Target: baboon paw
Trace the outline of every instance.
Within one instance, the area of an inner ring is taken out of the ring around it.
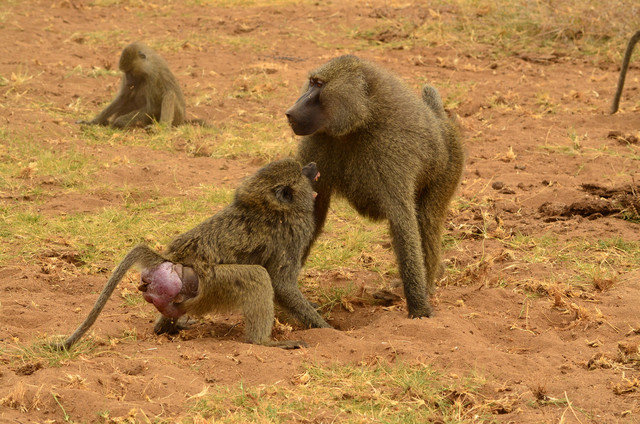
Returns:
[[[191,319],[183,320],[185,319],[169,319],[165,317],[159,318],[154,327],[154,333],[158,335],[163,334],[175,335],[181,331],[189,328],[193,322]]]
[[[432,307],[427,306],[417,310],[411,310],[409,313],[409,317],[413,319],[425,318],[429,318],[433,316],[433,312],[431,308]]]
[[[286,341],[284,345],[280,346],[281,348],[286,349],[295,349],[306,348],[309,346],[308,345],[305,341],[301,340],[295,340],[291,341]]]
[[[308,345],[305,341],[301,340],[288,340],[284,341],[275,341],[271,342],[267,345],[284,349],[295,349],[306,348],[309,346]]]

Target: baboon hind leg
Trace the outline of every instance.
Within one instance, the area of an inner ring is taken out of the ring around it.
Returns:
[[[427,295],[426,280],[420,233],[415,208],[407,206],[399,206],[389,217],[390,230],[392,237],[393,247],[395,252],[407,302],[408,310],[410,318],[430,317],[433,312]]]
[[[271,336],[274,318],[274,296],[270,276],[264,267],[257,265],[226,264],[213,266],[209,273],[201,282],[198,295],[183,302],[184,309],[190,314],[201,315],[214,310],[225,310],[239,308],[243,313],[245,324],[245,336],[249,343],[286,348],[295,348],[307,345],[302,341],[272,341]]]
[[[441,251],[443,227],[447,212],[448,200],[443,203],[443,194],[436,195],[429,190],[425,190],[418,198],[417,203],[417,214],[420,232],[422,250],[424,261],[426,286],[428,294],[434,294],[436,287],[436,280],[442,276],[444,270],[441,261]]]
[[[154,333],[159,335],[160,334],[168,334],[173,335],[178,333],[182,330],[188,328],[188,317],[170,318],[163,315],[159,315],[155,323],[154,328]]]

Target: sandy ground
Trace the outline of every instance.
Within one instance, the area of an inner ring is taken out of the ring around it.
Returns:
[[[640,242],[640,226],[606,210],[613,203],[581,185],[587,182],[607,189],[629,186],[640,181],[638,135],[640,111],[632,109],[639,96],[638,65],[632,67],[623,99],[624,112],[611,116],[607,112],[618,74],[617,66],[570,57],[527,57],[493,60],[463,56],[447,46],[414,46],[404,49],[365,48],[355,52],[394,71],[415,87],[427,81],[440,86],[445,99],[459,86],[467,89],[454,109],[464,131],[469,159],[458,197],[481,205],[450,214],[447,232],[463,242],[445,251],[445,259],[466,270],[466,275],[444,278],[433,300],[437,310],[433,319],[409,320],[402,300],[387,308],[375,304],[369,296],[381,282],[393,285],[397,279],[366,270],[304,271],[303,277],[327,285],[354,284],[362,289],[362,301],[352,303],[353,312],[338,307],[330,316],[335,329],[305,330],[295,326],[285,337],[306,339],[310,348],[290,351],[244,344],[239,316],[212,316],[175,338],[154,336],[149,305],[130,309],[118,301],[109,302],[93,333],[104,353],[74,359],[53,367],[38,361],[17,365],[4,355],[0,363],[0,399],[18,398],[28,413],[7,401],[0,408],[1,422],[63,422],[63,413],[51,393],[63,402],[66,412],[77,422],[99,421],[96,411],[110,410],[110,417],[127,417],[132,408],[159,419],[186,417],[189,398],[211,385],[290,384],[306,363],[358,363],[375,360],[429,363],[445,372],[462,376],[477,372],[487,380],[480,390],[488,399],[510,400],[511,412],[494,415],[499,422],[637,422],[640,412],[638,393],[640,270],[632,268],[613,270],[614,278],[603,282],[600,290],[547,284],[575,276],[559,261],[533,262],[501,243],[512,234],[555,236],[558,245],[577,240],[619,239]],[[118,187],[127,185],[145,197],[161,186],[165,195],[181,195],[198,183],[232,187],[262,164],[255,156],[221,159],[135,147],[87,145],[75,120],[86,116],[53,117],[49,110],[68,110],[79,97],[95,111],[111,97],[119,84],[117,76],[97,79],[71,72],[74,68],[115,67],[122,46],[132,40],[185,40],[179,48],[161,52],[183,85],[189,116],[205,119],[213,125],[251,119],[278,120],[286,132],[284,111],[295,99],[307,72],[334,56],[353,51],[342,47],[350,41],[326,32],[321,43],[304,33],[310,22],[372,29],[382,13],[426,13],[420,8],[361,8],[339,3],[298,6],[220,8],[188,5],[178,14],[173,6],[89,6],[89,2],[32,2],[13,8],[0,28],[0,75],[7,77],[23,68],[37,77],[27,83],[22,94],[0,86],[0,123],[5,130],[31,134],[46,143],[74,146],[112,163],[125,155],[129,161],[100,169],[95,176]],[[56,243],[42,252],[38,265],[17,260],[0,264],[0,350],[53,334],[68,334],[91,306],[107,274],[78,272],[73,252]],[[73,193],[46,178],[33,181],[43,189],[42,215],[92,213],[124,200],[112,192]],[[240,88],[251,74],[271,75],[274,82],[257,87],[271,96],[225,96]],[[239,33],[260,39],[261,47],[223,42]],[[134,330],[137,339],[109,345],[107,339]],[[0,193],[0,204],[14,205],[31,200]],[[88,38],[98,27],[107,34],[102,42]],[[203,91],[213,92],[214,101],[194,102]],[[570,400],[573,410],[564,402],[535,402],[542,398]],[[42,108],[26,107],[38,101]]]

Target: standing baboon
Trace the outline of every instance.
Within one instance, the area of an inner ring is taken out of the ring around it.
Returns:
[[[315,218],[316,222],[315,239],[322,229],[333,193],[344,196],[360,214],[373,219],[388,219],[410,317],[428,317],[433,313],[427,295],[435,289],[434,279],[440,267],[441,232],[449,203],[461,178],[464,156],[456,125],[447,117],[437,90],[429,86],[424,87],[422,101],[395,76],[367,61],[349,55],[336,58],[310,73],[309,79],[303,89],[304,93],[286,114],[294,133],[303,136],[298,152],[299,162],[314,161],[323,172],[316,188]]]
[[[174,333],[182,329],[177,318],[184,314],[201,315],[213,311],[241,309],[244,315],[247,340],[251,343],[290,348],[304,345],[303,341],[288,341],[274,342],[270,338],[274,316],[274,297],[280,306],[307,327],[330,327],[303,296],[298,287],[297,280],[304,250],[311,242],[314,229],[314,192],[312,187],[318,174],[316,165],[311,163],[303,167],[294,159],[286,159],[269,164],[243,182],[236,192],[234,201],[223,210],[173,240],[161,255],[141,244],[131,250],[116,268],[87,318],[63,344],[66,349],[72,346],[93,324],[118,283],[133,265],[141,269],[142,284],[140,288],[145,294],[145,299],[153,303],[163,315],[158,318],[154,328],[155,333]]]
[[[151,124],[155,121],[175,126],[182,124],[185,120],[185,103],[182,92],[177,81],[164,60],[154,50],[139,42],[135,42],[125,47],[120,57],[119,68],[123,73],[120,90],[116,97],[100,114],[90,121],[78,121],[79,123],[90,124],[109,125],[109,119],[113,116],[111,123],[113,127],[120,128],[140,126],[144,127]]]
[[[617,87],[614,98],[611,108],[611,115],[618,111],[621,95],[625,81],[627,71],[633,50],[636,44],[640,39],[640,30],[638,30],[631,38],[628,43],[623,60],[618,81]]]

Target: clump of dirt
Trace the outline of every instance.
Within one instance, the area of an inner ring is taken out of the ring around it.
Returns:
[[[538,208],[538,212],[544,217],[546,221],[551,221],[560,217],[582,216],[591,220],[607,216],[614,215],[628,219],[636,220],[640,219],[640,188],[633,184],[626,185],[621,187],[607,188],[597,184],[591,183],[581,185],[582,190],[590,194],[590,197],[579,200],[568,205],[557,202],[545,202]]]

